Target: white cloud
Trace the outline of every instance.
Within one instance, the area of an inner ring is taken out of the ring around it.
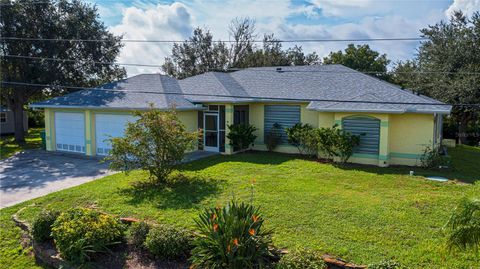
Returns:
[[[467,15],[470,16],[476,11],[480,11],[480,0],[454,0],[452,4],[450,6],[445,12],[446,16],[450,17],[453,13],[455,11],[460,10]]]
[[[170,5],[164,5],[160,4],[148,9],[142,9],[135,7],[130,7],[123,10],[123,15],[122,22],[118,25],[109,28],[115,35],[123,35],[124,39],[155,40],[183,40],[189,37],[192,31],[192,20],[191,15],[183,3],[174,3]],[[123,48],[118,62],[123,63],[129,63],[159,65],[163,64],[164,58],[170,54],[172,45],[171,43],[145,43],[136,42],[132,43],[125,43],[125,47]],[[140,73],[158,73],[161,69],[142,67],[126,67],[129,76]]]
[[[228,25],[234,17],[248,17],[256,19],[257,34],[273,33],[280,39],[342,39],[361,38],[406,37],[419,36],[419,29],[444,19],[447,5],[439,6],[429,1],[422,1],[413,5],[411,1],[341,0],[312,0],[304,5],[287,1],[260,0],[253,3],[247,0],[227,1],[214,0],[208,1],[195,0],[181,3],[150,5],[148,1],[136,0],[141,5],[122,9],[122,23],[110,28],[115,34],[125,34],[124,39],[157,39],[184,40],[190,36],[194,27],[200,26],[210,29],[215,39],[228,39]],[[160,65],[171,52],[172,43],[127,43],[123,49],[119,62],[139,63]],[[394,61],[412,58],[418,42],[398,42],[370,42],[371,47],[381,53],[385,53]],[[306,52],[316,51],[320,56],[326,56],[329,52],[344,49],[347,42],[339,43],[300,43]],[[143,72],[159,72],[160,70],[149,68],[128,68],[128,76]],[[304,16],[307,19],[298,21],[291,18]],[[286,43],[283,48],[296,44]],[[308,23],[309,18],[314,23]]]

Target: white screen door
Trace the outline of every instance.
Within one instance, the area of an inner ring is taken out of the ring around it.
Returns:
[[[204,150],[206,151],[210,151],[219,152],[219,133],[218,135],[219,127],[218,114],[208,113],[204,113]]]

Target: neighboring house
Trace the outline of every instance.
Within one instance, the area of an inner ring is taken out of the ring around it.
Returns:
[[[88,155],[107,155],[111,146],[107,141],[108,137],[122,136],[126,122],[133,120],[131,110],[148,109],[150,102],[158,109],[168,109],[175,106],[181,120],[191,132],[201,127],[204,131],[204,141],[202,150],[215,151],[231,154],[233,150],[225,136],[231,123],[249,123],[258,128],[254,150],[267,150],[263,139],[275,122],[285,128],[298,122],[307,123],[315,127],[331,127],[335,124],[348,131],[361,137],[360,145],[356,147],[351,162],[382,166],[395,165],[418,165],[424,147],[440,141],[442,130],[442,115],[450,113],[451,107],[433,99],[404,90],[396,86],[340,65],[319,65],[315,66],[250,68],[229,73],[211,72],[180,80],[157,74],[139,75],[117,82],[104,85],[96,89],[87,89],[31,105],[32,107],[45,109],[47,149],[76,152]],[[297,154],[297,149],[287,143],[285,136],[276,151]]]
[[[10,110],[4,107],[0,107],[0,134],[2,135],[7,134],[11,134],[15,132],[14,120],[14,116],[13,111]],[[28,117],[26,111],[24,114],[23,124],[25,132],[26,131],[28,130]]]

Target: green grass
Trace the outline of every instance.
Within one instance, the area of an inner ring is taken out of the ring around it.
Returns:
[[[14,136],[12,135],[1,136],[0,145],[0,159],[4,159],[9,157],[18,152],[23,150],[36,148],[40,148],[42,143],[40,133],[44,128],[30,128],[25,138],[26,143],[22,145],[17,144],[14,139]]]
[[[0,264],[5,268],[34,268],[34,260],[19,247],[19,231],[10,219],[11,214],[28,205],[21,213],[22,218],[32,220],[41,210],[46,208],[62,210],[76,206],[95,206],[104,211],[122,216],[136,217],[193,228],[193,220],[204,207],[222,205],[233,197],[248,201],[252,198],[251,180],[255,179],[253,202],[260,206],[268,227],[274,229],[274,242],[277,246],[290,248],[305,247],[317,249],[359,264],[366,264],[387,259],[395,259],[411,268],[476,268],[480,262],[480,258],[470,253],[442,254],[444,239],[441,229],[459,200],[463,197],[480,197],[480,184],[461,184],[430,182],[419,176],[411,177],[407,175],[410,168],[384,168],[361,166],[342,167],[297,158],[287,155],[264,153],[248,153],[229,156],[217,156],[181,166],[180,171],[184,178],[172,186],[160,188],[137,183],[147,178],[143,171],[134,171],[128,175],[118,174],[32,200],[13,207],[0,210]],[[447,173],[450,178],[461,178],[470,181],[480,180],[477,170],[480,158],[480,149],[471,147],[462,147],[452,150],[452,154],[463,158],[458,169]],[[431,172],[414,169],[420,173],[430,174]],[[443,172],[432,172],[441,176]]]

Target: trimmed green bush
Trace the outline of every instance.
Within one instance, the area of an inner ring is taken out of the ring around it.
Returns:
[[[271,241],[271,231],[263,229],[263,219],[260,215],[258,208],[252,205],[243,203],[237,203],[233,201],[222,208],[211,208],[206,210],[200,214],[199,219],[195,220],[200,234],[195,240],[191,258],[192,265],[201,268],[254,268],[261,267],[268,264],[272,254],[269,248]]]
[[[191,248],[191,237],[186,230],[179,229],[175,227],[167,225],[160,225],[151,228],[145,240],[144,245],[147,250],[156,257],[163,260],[173,260],[181,258],[187,256]]]
[[[274,123],[272,127],[268,133],[266,134],[265,141],[266,146],[269,151],[272,151],[280,144],[282,136],[282,129],[283,129],[281,125],[277,123]]]
[[[321,253],[311,250],[303,250],[301,251],[295,251],[287,254],[281,257],[280,261],[277,263],[276,268],[279,269],[326,269],[327,266],[322,257]]]
[[[150,229],[150,227],[147,223],[142,221],[143,222],[138,222],[132,223],[128,229],[127,230],[126,237],[128,242],[133,246],[138,249],[143,247],[145,241]]]
[[[57,218],[52,227],[52,234],[56,245],[61,255],[65,260],[77,263],[83,263],[91,259],[93,254],[100,252],[104,252],[109,251],[109,247],[122,241],[124,230],[124,226],[116,219],[109,215],[101,213],[91,209],[81,208],[75,208],[63,213]]]
[[[228,126],[229,131],[227,137],[230,141],[230,145],[234,147],[235,149],[242,150],[246,149],[252,145],[257,137],[254,133],[258,129],[252,125],[248,124],[233,124]]]
[[[32,225],[32,236],[35,241],[40,242],[48,241],[48,240],[52,239],[52,226],[53,224],[60,214],[58,211],[42,211],[38,216],[33,222]]]

